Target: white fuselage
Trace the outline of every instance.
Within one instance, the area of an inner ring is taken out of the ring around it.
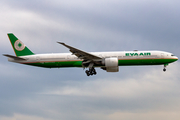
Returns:
[[[116,57],[120,60],[133,59],[179,59],[171,53],[162,51],[122,51],[124,52],[121,51],[117,52],[91,52],[89,53],[103,58],[107,58]],[[51,54],[38,54],[26,56],[23,56],[21,57],[27,59],[27,61],[17,61],[13,59],[9,58],[8,60],[12,62],[24,63],[43,62],[67,61],[78,61],[82,59],[80,59],[74,55],[73,55],[70,53],[53,53]],[[151,55],[139,55],[141,53],[151,53]],[[132,53],[133,55],[129,54],[129,56],[126,56],[126,53]],[[134,55],[136,52],[138,55]]]

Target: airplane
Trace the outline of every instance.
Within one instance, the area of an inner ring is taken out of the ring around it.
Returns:
[[[23,42],[22,42],[12,33],[7,33],[8,36],[16,56],[7,54],[2,54],[7,57],[8,57],[8,61],[27,65],[38,66],[36,67],[53,68],[74,67],[80,67],[84,69],[86,68],[89,69],[85,71],[86,75],[88,76],[97,74],[95,67],[99,67],[104,70],[108,72],[118,72],[119,70],[119,66],[151,65],[162,65],[164,66],[163,70],[165,73],[166,69],[166,66],[170,63],[172,63],[178,60],[178,57],[177,57],[171,53],[162,51],[140,51],[136,50],[132,51],[127,51],[105,52],[86,52],[66,44],[62,42],[56,42],[68,48],[71,53],[67,53],[37,54],[34,53],[25,46]]]

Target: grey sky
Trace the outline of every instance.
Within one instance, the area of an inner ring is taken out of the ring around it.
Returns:
[[[163,66],[120,67],[120,72],[116,73],[107,73],[97,68],[98,75],[87,77],[82,68],[71,68],[49,69],[27,66],[8,62],[6,58],[2,56],[0,60],[0,119],[7,120],[33,120],[57,120],[61,119],[68,120],[120,120],[118,119],[127,120],[157,120],[161,119],[166,120],[180,120],[180,86],[179,88],[180,80],[179,71],[180,63],[178,62],[169,65],[165,74],[162,71]],[[78,0],[71,0],[63,1],[59,0],[43,1],[41,0],[37,1],[33,0],[29,1],[20,0],[16,1],[8,0],[2,0],[0,3],[1,8],[0,13],[0,36],[1,34],[0,48],[1,54],[7,53],[15,55],[6,34],[12,32],[30,48],[34,53],[50,53],[69,52],[68,49],[56,43],[58,41],[62,41],[73,46],[86,51],[117,51],[132,50],[136,49],[141,50],[162,50],[174,53],[176,56],[180,56],[179,50],[180,38],[179,32],[180,30],[180,10],[179,6],[180,2],[175,0],[153,0],[149,1],[141,0],[95,0],[88,0],[84,1]]]

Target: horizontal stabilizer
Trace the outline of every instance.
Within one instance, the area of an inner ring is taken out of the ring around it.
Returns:
[[[15,60],[26,60],[26,59],[19,57],[11,55],[6,54],[2,54],[7,57],[12,58]]]

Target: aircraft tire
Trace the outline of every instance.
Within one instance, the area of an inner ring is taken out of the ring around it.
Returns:
[[[87,70],[85,71],[87,75],[88,77],[90,74],[91,73]]]

